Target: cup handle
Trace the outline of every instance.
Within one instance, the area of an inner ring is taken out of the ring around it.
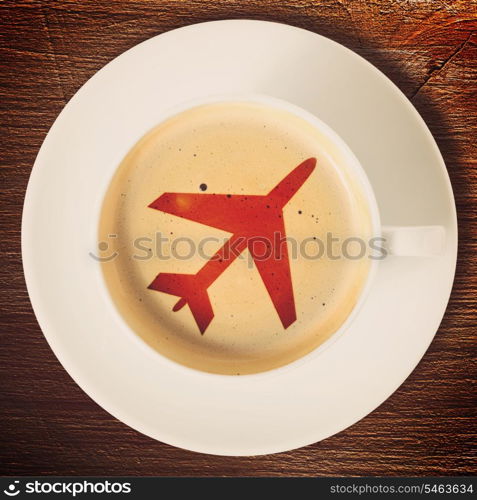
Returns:
[[[442,226],[382,226],[382,235],[384,239],[384,246],[389,255],[399,256],[428,257],[442,255],[445,247],[445,228]]]

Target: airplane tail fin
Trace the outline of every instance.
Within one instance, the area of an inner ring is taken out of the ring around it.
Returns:
[[[294,195],[312,173],[316,165],[316,158],[311,157],[304,161],[300,164],[292,171],[278,184],[272,189],[268,195],[270,197],[277,203],[283,207]]]
[[[206,288],[199,282],[197,275],[166,273],[160,273],[147,288],[180,297],[180,300],[173,306],[173,311],[178,311],[188,304],[201,333],[203,334],[214,317],[214,313],[212,307]]]

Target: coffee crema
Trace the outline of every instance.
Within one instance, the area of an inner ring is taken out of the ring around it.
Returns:
[[[371,218],[368,204],[346,154],[326,134],[304,119],[288,111],[260,103],[246,102],[219,102],[195,107],[169,118],[144,136],[128,153],[114,175],[103,202],[99,231],[101,266],[110,295],[124,320],[143,341],[163,355],[185,366],[212,373],[239,375],[262,372],[285,365],[309,353],[331,337],[346,320],[359,298],[367,278],[370,266],[369,258],[357,252],[371,236]]]

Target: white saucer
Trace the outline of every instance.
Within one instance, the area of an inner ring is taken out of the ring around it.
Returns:
[[[38,320],[48,342],[67,371],[89,396],[122,422],[160,441],[191,450],[222,455],[254,455],[284,451],[319,441],[350,426],[381,404],[407,377],[425,353],[442,319],[452,286],[457,252],[457,232],[454,200],[445,165],[429,130],[408,100],[382,73],[356,54],[334,42],[307,31],[276,23],[230,20],[193,25],[155,37],[131,49],[104,67],[79,90],[54,123],[41,149],[32,172],[25,201],[22,231],[23,261],[28,290]],[[103,194],[114,171],[127,150],[170,109],[191,99],[224,94],[263,94],[289,101],[311,112],[330,125],[346,141],[361,162],[375,190],[383,225],[440,225],[446,227],[446,247],[443,256],[428,258],[390,257],[380,264],[370,295],[350,330],[311,361],[250,384],[247,377],[214,377],[181,370],[134,339],[117,318],[101,289],[99,264],[87,255],[97,248],[97,222]]]

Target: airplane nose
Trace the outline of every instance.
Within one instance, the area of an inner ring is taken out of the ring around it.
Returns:
[[[307,159],[298,166],[297,168],[301,168],[308,173],[307,176],[311,174],[315,168],[317,162],[316,158],[312,157]]]
[[[293,169],[269,194],[270,198],[275,200],[282,206],[290,200],[311,174],[315,168],[317,162],[316,158],[312,157],[305,160]]]

